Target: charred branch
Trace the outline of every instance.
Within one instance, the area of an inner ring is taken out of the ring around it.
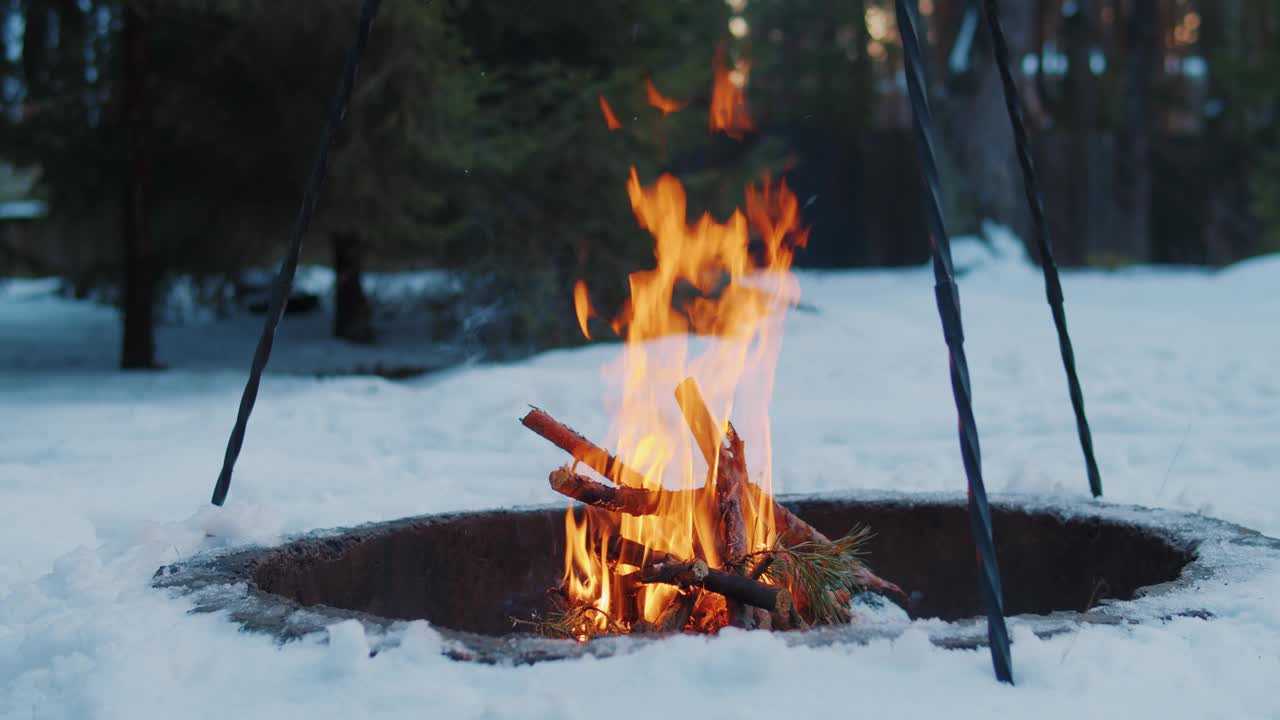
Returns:
[[[588,505],[615,512],[636,516],[658,514],[660,507],[672,507],[672,503],[682,502],[681,497],[698,491],[671,491],[663,489],[651,490],[640,488],[608,486],[576,473],[566,466],[552,472],[549,477],[549,485],[559,493]],[[695,501],[695,497],[688,500]]]
[[[641,570],[639,582],[645,584],[661,583],[677,585],[684,587],[701,585],[709,574],[709,568],[703,560],[692,560],[681,562],[666,562],[648,566]]]
[[[640,488],[645,484],[643,476],[623,464],[606,450],[595,444],[568,426],[561,423],[541,409],[535,407],[520,420],[523,425],[603,476],[623,487]]]
[[[792,605],[791,593],[785,589],[763,583],[745,576],[721,570],[710,570],[703,582],[703,588],[722,595],[745,605],[762,608],[771,612],[787,613]]]
[[[624,564],[642,568],[651,565],[673,562],[680,562],[680,560],[666,552],[659,549],[649,548],[642,544],[620,536],[615,535],[609,537],[606,552],[607,559],[611,562]]]
[[[689,428],[708,466],[714,468],[723,436],[720,427],[710,412],[696,382],[693,377],[688,377],[677,386],[675,393],[676,401]]]
[[[730,424],[724,441],[721,445],[716,470],[715,493],[718,509],[721,516],[721,527],[723,534],[723,556],[726,562],[741,560],[747,553],[747,538],[742,503],[747,479],[743,443]]]
[[[705,589],[746,605],[762,608],[787,614],[792,606],[791,594],[786,589],[770,585],[746,576],[719,569],[708,569],[700,584]],[[613,537],[609,539],[606,555],[610,560],[644,568],[679,565],[685,562],[661,550],[649,549],[637,542],[619,537]]]

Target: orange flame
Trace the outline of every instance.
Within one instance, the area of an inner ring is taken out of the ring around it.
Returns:
[[[748,81],[750,65],[747,60],[741,59],[731,68],[726,65],[726,53],[722,46],[717,52],[714,61],[714,79],[710,117],[710,128],[712,132],[720,131],[734,139],[742,139],[746,131],[754,130],[754,126],[747,113],[744,89]]]
[[[619,458],[642,476],[645,489],[698,490],[714,476],[680,414],[674,395],[684,378],[695,377],[711,414],[722,430],[730,417],[748,442],[750,479],[771,494],[768,408],[785,315],[799,298],[798,283],[790,271],[794,252],[807,241],[796,198],[784,182],[763,181],[745,189],[745,206],[722,223],[705,214],[692,223],[688,221],[686,192],[678,179],[665,174],[646,187],[633,166],[625,187],[638,223],[654,237],[656,267],[630,275],[630,300],[612,324],[626,342],[618,361],[606,370],[607,377],[618,389],[610,438]],[[604,611],[584,634],[639,620],[656,621],[677,590],[665,585],[643,585],[632,598],[622,591],[620,576],[636,569],[607,561],[604,538],[613,534],[683,558],[703,557],[714,568],[736,559],[721,557],[720,520],[713,492],[666,492],[655,515],[621,516],[617,527],[592,527],[586,517],[578,521],[571,508],[566,518],[565,580],[571,598]],[[777,539],[771,508],[757,505],[762,495],[747,493],[742,502],[749,552],[769,547]],[[723,627],[723,601],[703,593],[694,616],[722,618],[699,627]],[[585,336],[588,318],[595,315],[582,281],[574,289],[575,309]],[[750,128],[739,87],[725,131]],[[694,346],[689,335],[706,336]],[[717,65],[717,98],[722,83]],[[759,240],[753,253],[752,232]]]
[[[686,103],[681,102],[665,96],[661,94],[653,83],[651,79],[646,78],[645,83],[648,103],[653,107],[662,111],[665,116],[683,109]]]
[[[590,302],[587,288],[584,281],[580,279],[576,282],[574,290],[574,298],[575,310],[579,326],[585,338],[590,340],[591,336],[588,327],[588,319],[597,315]]]
[[[617,118],[608,102],[602,94],[598,99],[607,127],[611,130],[615,130],[622,129],[622,125]]]

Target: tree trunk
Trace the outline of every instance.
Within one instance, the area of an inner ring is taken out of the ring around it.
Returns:
[[[1094,2],[1076,2],[1075,13],[1065,18],[1062,25],[1063,42],[1068,65],[1064,91],[1064,101],[1060,117],[1068,134],[1069,158],[1067,168],[1069,179],[1062,200],[1066,210],[1064,232],[1054,238],[1057,258],[1062,264],[1075,265],[1086,263],[1099,249],[1091,231],[1101,211],[1091,201],[1093,183],[1092,140],[1097,129],[1099,87],[1090,65],[1091,55],[1097,40]]]
[[[1025,240],[1031,226],[1000,78],[995,65],[990,34],[986,31],[983,11],[974,5],[972,46],[966,63],[956,67],[947,65],[950,96],[945,106],[944,131],[947,135],[947,152],[954,178],[947,182],[948,192],[955,195],[956,233],[979,231],[981,221],[991,220],[1008,226]],[[1000,20],[1005,32],[1015,76],[1021,79],[1021,59],[1031,45],[1036,14],[1033,4],[1021,1],[1002,3]],[[957,25],[962,25],[966,12],[959,12]]]
[[[1126,28],[1127,42],[1129,49],[1125,76],[1124,113],[1117,151],[1117,226],[1116,249],[1124,259],[1139,262],[1148,261],[1151,255],[1150,219],[1151,205],[1151,169],[1150,148],[1153,125],[1152,87],[1159,56],[1158,14],[1156,0],[1135,0]]]
[[[28,102],[44,99],[51,91],[49,84],[48,49],[48,26],[49,10],[43,3],[32,0],[25,0],[22,4],[22,18],[24,25],[21,58]]]
[[[1214,266],[1224,266],[1257,252],[1256,242],[1260,235],[1250,208],[1249,181],[1255,168],[1255,154],[1249,143],[1241,141],[1247,131],[1230,120],[1240,115],[1220,109],[1206,118],[1205,134],[1206,144],[1218,150],[1210,155],[1209,172],[1211,176],[1208,203],[1208,217],[1202,232],[1203,261]],[[1201,5],[1200,53],[1216,62],[1229,61],[1242,64],[1249,61],[1251,51],[1246,30],[1250,25],[1245,13],[1242,0],[1221,0]],[[1230,93],[1221,73],[1210,73],[1208,96],[1219,102]]]
[[[147,84],[149,76],[148,33],[146,11],[131,3],[125,7],[123,37],[125,89],[124,106],[127,134],[127,173],[123,219],[123,284],[122,288],[123,334],[121,365],[124,369],[155,368],[153,317],[155,270],[150,221],[149,101]]]
[[[335,275],[334,333],[336,337],[358,343],[372,343],[375,338],[372,324],[370,307],[362,287],[361,248],[359,233],[350,232],[333,232],[331,236],[333,251],[333,268]]]

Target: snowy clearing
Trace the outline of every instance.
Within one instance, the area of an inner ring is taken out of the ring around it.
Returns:
[[[280,647],[264,636],[243,634],[223,615],[189,615],[190,602],[149,587],[155,567],[222,543],[270,542],[283,534],[430,512],[554,502],[543,478],[563,457],[515,421],[532,402],[579,428],[608,428],[599,369],[618,353],[616,345],[547,353],[518,364],[468,367],[400,383],[364,377],[318,379],[277,373],[265,379],[226,508],[207,504],[244,380],[252,339],[221,342],[186,328],[162,328],[160,360],[175,368],[155,375],[113,372],[119,326],[112,310],[54,297],[35,282],[0,284],[0,718],[289,717],[631,718],[669,711],[643,699],[657,686],[688,717],[938,716],[1280,718],[1280,567],[1267,567],[1249,584],[1203,589],[1214,620],[1179,618],[1159,626],[1090,629],[1044,641],[1013,623],[1015,688],[995,683],[987,653],[933,648],[922,629],[864,647],[794,648],[764,632],[673,638],[620,657],[511,668],[451,662],[438,655],[439,638],[426,623],[412,623],[399,647],[370,658],[365,634],[355,622],[334,626],[327,635]],[[1145,268],[1065,275],[1068,314],[1108,501],[1201,512],[1280,537],[1280,294],[1280,256],[1217,272]],[[964,488],[946,360],[927,269],[800,274],[806,311],[790,317],[773,403],[775,489],[782,493],[863,488],[929,492]],[[1088,488],[1039,271],[1009,254],[995,260],[973,247],[958,249],[966,334],[988,491],[1084,496]],[[352,351],[312,338],[318,359]],[[290,358],[291,318],[276,346]],[[308,357],[295,355],[283,367],[302,368]]]

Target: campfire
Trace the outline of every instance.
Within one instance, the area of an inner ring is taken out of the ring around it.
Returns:
[[[863,564],[861,547],[870,530],[861,528],[833,541],[777,502],[773,495],[768,408],[786,315],[799,299],[799,285],[790,271],[794,252],[807,242],[796,198],[786,184],[765,178],[745,189],[745,205],[722,223],[705,214],[691,225],[686,218],[686,195],[680,180],[665,174],[646,187],[633,166],[626,187],[638,222],[654,236],[656,268],[631,274],[629,301],[609,324],[626,342],[618,362],[606,370],[618,397],[611,405],[613,454],[535,407],[521,423],[569,454],[574,462],[550,473],[551,488],[586,505],[585,513],[567,512],[564,582],[552,592],[554,610],[529,622],[542,632],[585,640],[603,634],[687,631],[713,633],[726,626],[783,630],[851,621],[851,595],[868,590],[905,602],[901,589],[877,577]],[[743,60],[731,65],[721,54],[715,63],[710,129],[738,139],[751,127],[743,91],[749,70]],[[588,339],[594,311],[587,286],[579,280],[574,292],[578,322]],[[662,96],[647,82],[649,102],[667,114],[684,106]],[[749,468],[746,442],[729,417],[741,418],[755,448]],[[610,129],[622,127],[603,96],[599,102]]]

